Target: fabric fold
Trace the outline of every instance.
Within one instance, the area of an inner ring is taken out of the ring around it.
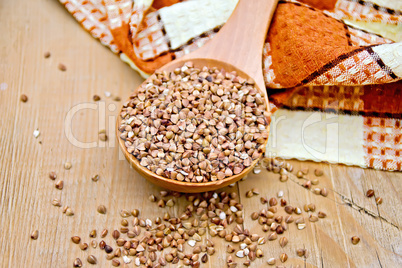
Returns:
[[[399,0],[299,0],[279,1],[263,49],[263,74],[273,109],[278,111],[273,115],[273,122],[277,122],[276,117],[287,117],[272,133],[272,140],[281,146],[269,147],[267,151],[278,156],[303,160],[324,161],[388,170],[402,170],[402,150],[401,146],[402,124],[402,81],[402,6]],[[87,31],[144,77],[171,61],[197,49],[214,37],[230,16],[239,0],[102,0],[59,0],[81,25]],[[333,132],[323,129],[328,118],[339,131]],[[307,128],[306,123],[317,117],[326,118],[323,123],[319,120]],[[319,153],[312,153],[316,148]]]

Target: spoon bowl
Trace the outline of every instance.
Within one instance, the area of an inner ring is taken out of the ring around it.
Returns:
[[[235,71],[237,75],[248,81],[255,81],[254,86],[265,99],[267,112],[269,112],[269,105],[262,74],[262,47],[264,43],[267,30],[278,0],[253,0],[252,2],[245,0],[240,0],[235,10],[229,20],[212,40],[196,51],[186,55],[163,66],[159,71],[173,72],[177,68],[182,67],[186,62],[191,61],[195,68],[203,68],[203,67],[223,69],[227,72]],[[122,119],[119,115],[116,129],[120,147],[125,157],[134,169],[144,177],[153,183],[164,188],[175,191],[193,193],[210,191],[215,190],[236,182],[247,175],[257,164],[260,159],[255,159],[250,166],[244,169],[241,173],[219,180],[215,181],[195,183],[175,180],[158,175],[145,167],[141,166],[137,158],[128,152],[125,146],[125,141],[120,138],[119,125],[120,127]],[[266,148],[268,140],[266,140],[262,148]],[[149,77],[144,83],[152,82]],[[137,93],[139,89],[136,89],[133,94]],[[269,124],[265,127],[269,130]]]
[[[123,139],[118,138],[120,147],[125,157],[134,169],[144,177],[153,183],[164,188],[175,191],[193,193],[210,191],[215,190],[236,182],[246,176],[258,163],[259,159],[254,160],[250,166],[246,168],[240,173],[226,178],[222,180],[198,183],[179,181],[168,178],[158,175],[145,167],[142,166],[137,158],[128,152],[125,146]],[[241,70],[225,62],[211,59],[197,58],[191,60],[193,61],[194,67],[199,68],[206,67],[211,68],[216,67],[220,69],[223,69],[228,72],[235,71],[241,77],[248,80],[253,79]],[[164,66],[163,70],[170,72],[183,66],[188,61],[184,60],[177,60],[179,61],[174,61]],[[117,137],[119,137],[119,131],[118,129],[121,124],[122,119],[119,115],[117,122]],[[264,91],[259,88],[255,84],[255,87],[263,97]],[[267,139],[263,145],[265,149],[268,141]],[[149,78],[143,82],[145,83],[150,82]],[[268,106],[267,104],[267,110],[269,113]],[[136,94],[137,89],[134,93]]]

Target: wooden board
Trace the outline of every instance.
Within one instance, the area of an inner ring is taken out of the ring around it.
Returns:
[[[177,215],[187,205],[182,198],[174,208],[161,209],[148,201],[149,194],[158,194],[160,189],[150,184],[131,169],[119,152],[114,133],[114,122],[121,103],[105,97],[104,92],[108,91],[124,99],[143,80],[116,56],[86,33],[56,0],[38,0],[26,1],[16,0],[0,2],[0,109],[1,113],[0,130],[0,253],[1,267],[71,267],[75,258],[80,257],[86,267],[90,267],[85,261],[87,254],[95,254],[101,267],[112,266],[99,249],[93,249],[83,252],[69,239],[74,235],[81,236],[86,243],[90,241],[88,234],[93,229],[101,230],[107,228],[111,231],[120,226],[119,210],[138,208],[144,217],[153,219],[166,211]],[[280,253],[286,252],[290,259],[284,264],[288,267],[298,265],[310,267],[402,267],[401,222],[401,174],[341,166],[291,161],[295,168],[308,167],[311,173],[317,167],[322,168],[325,174],[318,184],[332,190],[327,198],[315,195],[297,184],[297,178],[281,184],[277,174],[264,171],[257,175],[251,174],[248,179],[227,190],[240,193],[240,200],[244,205],[245,227],[262,235],[261,226],[250,220],[250,214],[263,207],[258,200],[260,196],[272,197],[282,189],[288,201],[293,205],[302,207],[306,203],[315,203],[318,209],[326,212],[328,217],[315,223],[308,223],[305,230],[297,230],[293,224],[285,234],[291,242],[283,249],[279,248],[277,239],[261,247],[264,252],[264,257],[256,261],[252,267],[261,267],[269,257],[278,258]],[[205,267],[225,267],[226,242],[215,238],[217,252]],[[62,204],[70,206],[75,212],[74,216],[68,217],[50,203],[53,198],[61,199]],[[49,171],[55,171],[64,182],[63,191],[55,189],[54,184],[48,177]],[[375,189],[377,195],[384,198],[383,204],[376,206],[374,199],[365,198],[365,192],[370,188]],[[297,257],[295,249],[303,246],[310,251],[309,257],[305,259]],[[245,199],[245,192],[257,186],[262,195]],[[107,143],[97,141],[99,129],[106,129],[109,139]],[[107,215],[102,215],[95,211],[99,204],[107,206]],[[93,148],[80,148],[76,142],[95,143]],[[30,240],[30,232],[39,229],[39,238],[35,241]],[[355,235],[362,239],[358,245],[351,245],[350,238]],[[27,103],[19,102],[20,94],[26,94],[29,99]],[[61,72],[57,67],[59,63],[66,64],[67,72]],[[72,167],[69,171],[63,168],[64,162],[72,162]],[[95,93],[103,99],[96,103],[91,100]],[[101,179],[95,183],[90,178],[97,173]],[[49,60],[42,57],[45,51],[52,52]],[[37,139],[32,136],[35,129],[39,129],[40,135]],[[110,233],[105,240],[111,242]]]

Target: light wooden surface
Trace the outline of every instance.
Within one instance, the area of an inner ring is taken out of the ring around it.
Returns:
[[[160,189],[152,185],[132,170],[119,152],[114,133],[115,119],[120,103],[104,97],[104,90],[124,98],[143,81],[137,74],[84,31],[56,0],[37,0],[27,1],[0,1],[0,150],[0,267],[71,267],[75,258],[80,257],[86,268],[91,266],[85,262],[87,254],[94,254],[98,259],[100,267],[111,267],[110,263],[99,249],[83,252],[69,240],[72,235],[80,235],[86,243],[90,241],[88,234],[93,229],[100,231],[104,228],[112,230],[120,226],[119,210],[139,208],[143,216],[153,219],[166,211],[177,215],[187,204],[181,199],[178,205],[169,209],[161,209],[148,201],[148,194],[157,194]],[[268,257],[277,257],[284,251],[290,256],[285,267],[293,267],[297,264],[308,267],[402,267],[401,222],[401,174],[341,166],[291,161],[296,170],[301,167],[309,167],[311,173],[317,166],[324,170],[325,176],[320,179],[320,185],[335,190],[326,198],[315,195],[290,180],[285,183],[279,182],[278,175],[264,171],[257,175],[252,174],[246,179],[227,191],[239,191],[241,201],[244,205],[245,227],[262,234],[261,227],[250,219],[249,215],[261,207],[259,196],[245,199],[245,192],[253,187],[259,187],[262,196],[272,197],[281,189],[290,203],[299,206],[312,202],[316,204],[318,209],[326,212],[328,217],[313,224],[307,223],[306,229],[299,231],[292,224],[286,235],[290,242],[284,249],[279,248],[278,241],[269,242],[262,247],[265,256],[254,263],[252,267],[265,267]],[[65,134],[65,121],[72,122],[72,133],[77,140],[83,142],[98,142],[98,130],[103,128],[108,131],[109,143],[98,143],[95,148],[83,149],[73,145]],[[205,267],[224,267],[226,241],[215,239],[217,252]],[[76,214],[69,218],[50,203],[53,198],[60,198],[63,205],[69,205]],[[64,180],[64,187],[62,191],[55,189],[54,184],[48,177],[49,171],[56,171],[59,178]],[[371,187],[384,199],[383,204],[377,206],[373,199],[365,198],[364,193]],[[311,252],[306,260],[296,256],[295,249],[303,246]],[[68,115],[72,108],[88,104],[87,109],[78,111],[70,120]],[[108,210],[106,215],[97,214],[96,207],[103,203]],[[103,99],[92,109],[94,93],[100,95]],[[30,232],[39,229],[39,238],[35,241],[30,240]],[[355,235],[362,239],[358,245],[351,245],[350,238]],[[29,97],[28,103],[20,103],[19,98],[22,92]],[[62,72],[56,68],[59,63],[67,65],[67,72]],[[73,164],[71,170],[64,170],[63,165],[67,160]],[[37,127],[41,132],[37,140],[32,134]],[[97,173],[101,179],[95,183],[90,178]],[[53,54],[48,60],[43,57],[45,50]],[[109,234],[105,241],[112,242]],[[367,211],[358,211],[359,206]]]

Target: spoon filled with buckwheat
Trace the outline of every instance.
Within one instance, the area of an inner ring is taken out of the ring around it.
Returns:
[[[270,111],[262,73],[262,50],[267,30],[277,4],[277,0],[240,0],[231,17],[214,38],[197,50],[167,64],[153,74],[140,85],[123,105],[117,123],[117,135],[121,149],[129,163],[143,176],[152,182],[167,189],[182,192],[203,192],[217,189],[238,181],[254,168],[264,153],[269,134]]]

